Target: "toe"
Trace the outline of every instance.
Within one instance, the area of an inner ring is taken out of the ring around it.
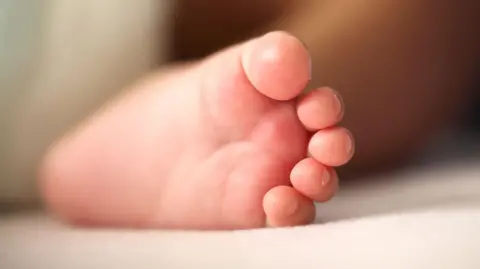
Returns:
[[[347,129],[339,127],[326,129],[319,131],[313,135],[309,143],[308,148],[310,155],[319,162],[325,165],[334,167],[343,165],[351,159],[354,151],[354,144],[353,137]]]
[[[306,225],[309,224],[315,219],[315,207],[312,200],[304,196],[294,189],[294,188],[286,186],[279,186],[272,189],[265,195],[263,203],[264,208],[267,218],[268,225],[272,227],[280,227]]]
[[[332,198],[337,190],[338,186],[338,179],[336,174],[333,169],[328,168],[312,158],[306,158],[298,163],[293,169],[291,173],[291,184],[295,189],[305,196],[317,202],[326,202]]]
[[[343,105],[338,93],[329,88],[324,87],[310,92],[304,96],[299,101],[297,108],[297,113],[300,120],[307,129],[314,130],[318,130],[333,126],[339,122],[343,115]]]
[[[296,38],[284,32],[272,32],[247,44],[246,49],[242,55],[242,60],[245,72],[252,85],[260,92],[269,97],[276,100],[283,101],[292,99],[301,93],[307,85],[310,78],[310,56],[304,45]]]

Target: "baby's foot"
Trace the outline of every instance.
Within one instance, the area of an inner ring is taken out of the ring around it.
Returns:
[[[337,177],[332,167],[345,164],[353,154],[353,141],[347,130],[333,126],[341,119],[343,108],[337,94],[327,88],[318,89],[298,99],[309,79],[309,54],[298,40],[282,32],[274,32],[262,37],[223,51],[197,64],[146,81],[124,95],[55,146],[45,160],[42,170],[44,196],[50,208],[61,217],[77,224],[88,225],[191,229],[237,229],[263,227],[266,222],[273,226],[286,226],[307,224],[314,219],[314,201],[322,202],[330,199],[337,188]]]

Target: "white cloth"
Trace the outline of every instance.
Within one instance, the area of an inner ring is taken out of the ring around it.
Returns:
[[[11,216],[3,218],[0,224],[0,260],[4,269],[59,269],[63,268],[80,269],[128,268],[157,269],[219,268],[240,269],[286,268],[369,269],[424,269],[428,268],[443,269],[478,269],[480,265],[479,245],[480,237],[480,168],[477,163],[458,167],[434,168],[424,172],[411,172],[371,181],[360,182],[355,186],[347,186],[333,202],[318,207],[318,215],[325,223],[306,227],[227,232],[109,231],[71,229],[64,227],[42,215]]]
[[[166,34],[168,18],[161,13],[170,14],[168,7],[169,0],[72,0],[50,0],[34,1],[0,0],[0,201],[18,201],[29,202],[35,199],[36,192],[34,179],[37,165],[48,145],[126,85],[153,68],[165,55],[167,41],[162,34]]]

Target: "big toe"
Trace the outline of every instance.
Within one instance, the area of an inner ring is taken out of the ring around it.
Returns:
[[[252,85],[261,93],[273,99],[281,101],[289,100],[294,98],[302,92],[309,82],[311,68],[310,55],[302,42],[288,33],[277,31],[268,34],[251,42],[247,43],[242,58],[245,73]]]
[[[226,49],[210,57],[198,67],[195,78],[199,79],[201,87],[201,98],[207,110],[217,124],[216,125],[226,129],[235,129],[238,137],[242,136],[245,130],[250,130],[252,126],[256,125],[259,118],[278,105],[277,101],[284,101],[292,99],[300,95],[309,82],[310,74],[310,57],[308,51],[298,39],[284,32],[272,32],[261,37],[253,39]]]

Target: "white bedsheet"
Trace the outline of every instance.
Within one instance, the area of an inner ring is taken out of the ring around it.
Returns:
[[[333,202],[318,207],[319,224],[297,228],[226,232],[113,231],[94,231],[66,228],[40,214],[14,215],[4,216],[0,223],[0,254],[1,268],[10,269],[102,268],[142,268],[149,269],[200,268],[261,269],[265,268],[390,269],[402,268],[417,269],[480,269],[480,166],[474,163],[467,165],[403,173],[387,180],[358,181],[357,185],[346,186]]]

